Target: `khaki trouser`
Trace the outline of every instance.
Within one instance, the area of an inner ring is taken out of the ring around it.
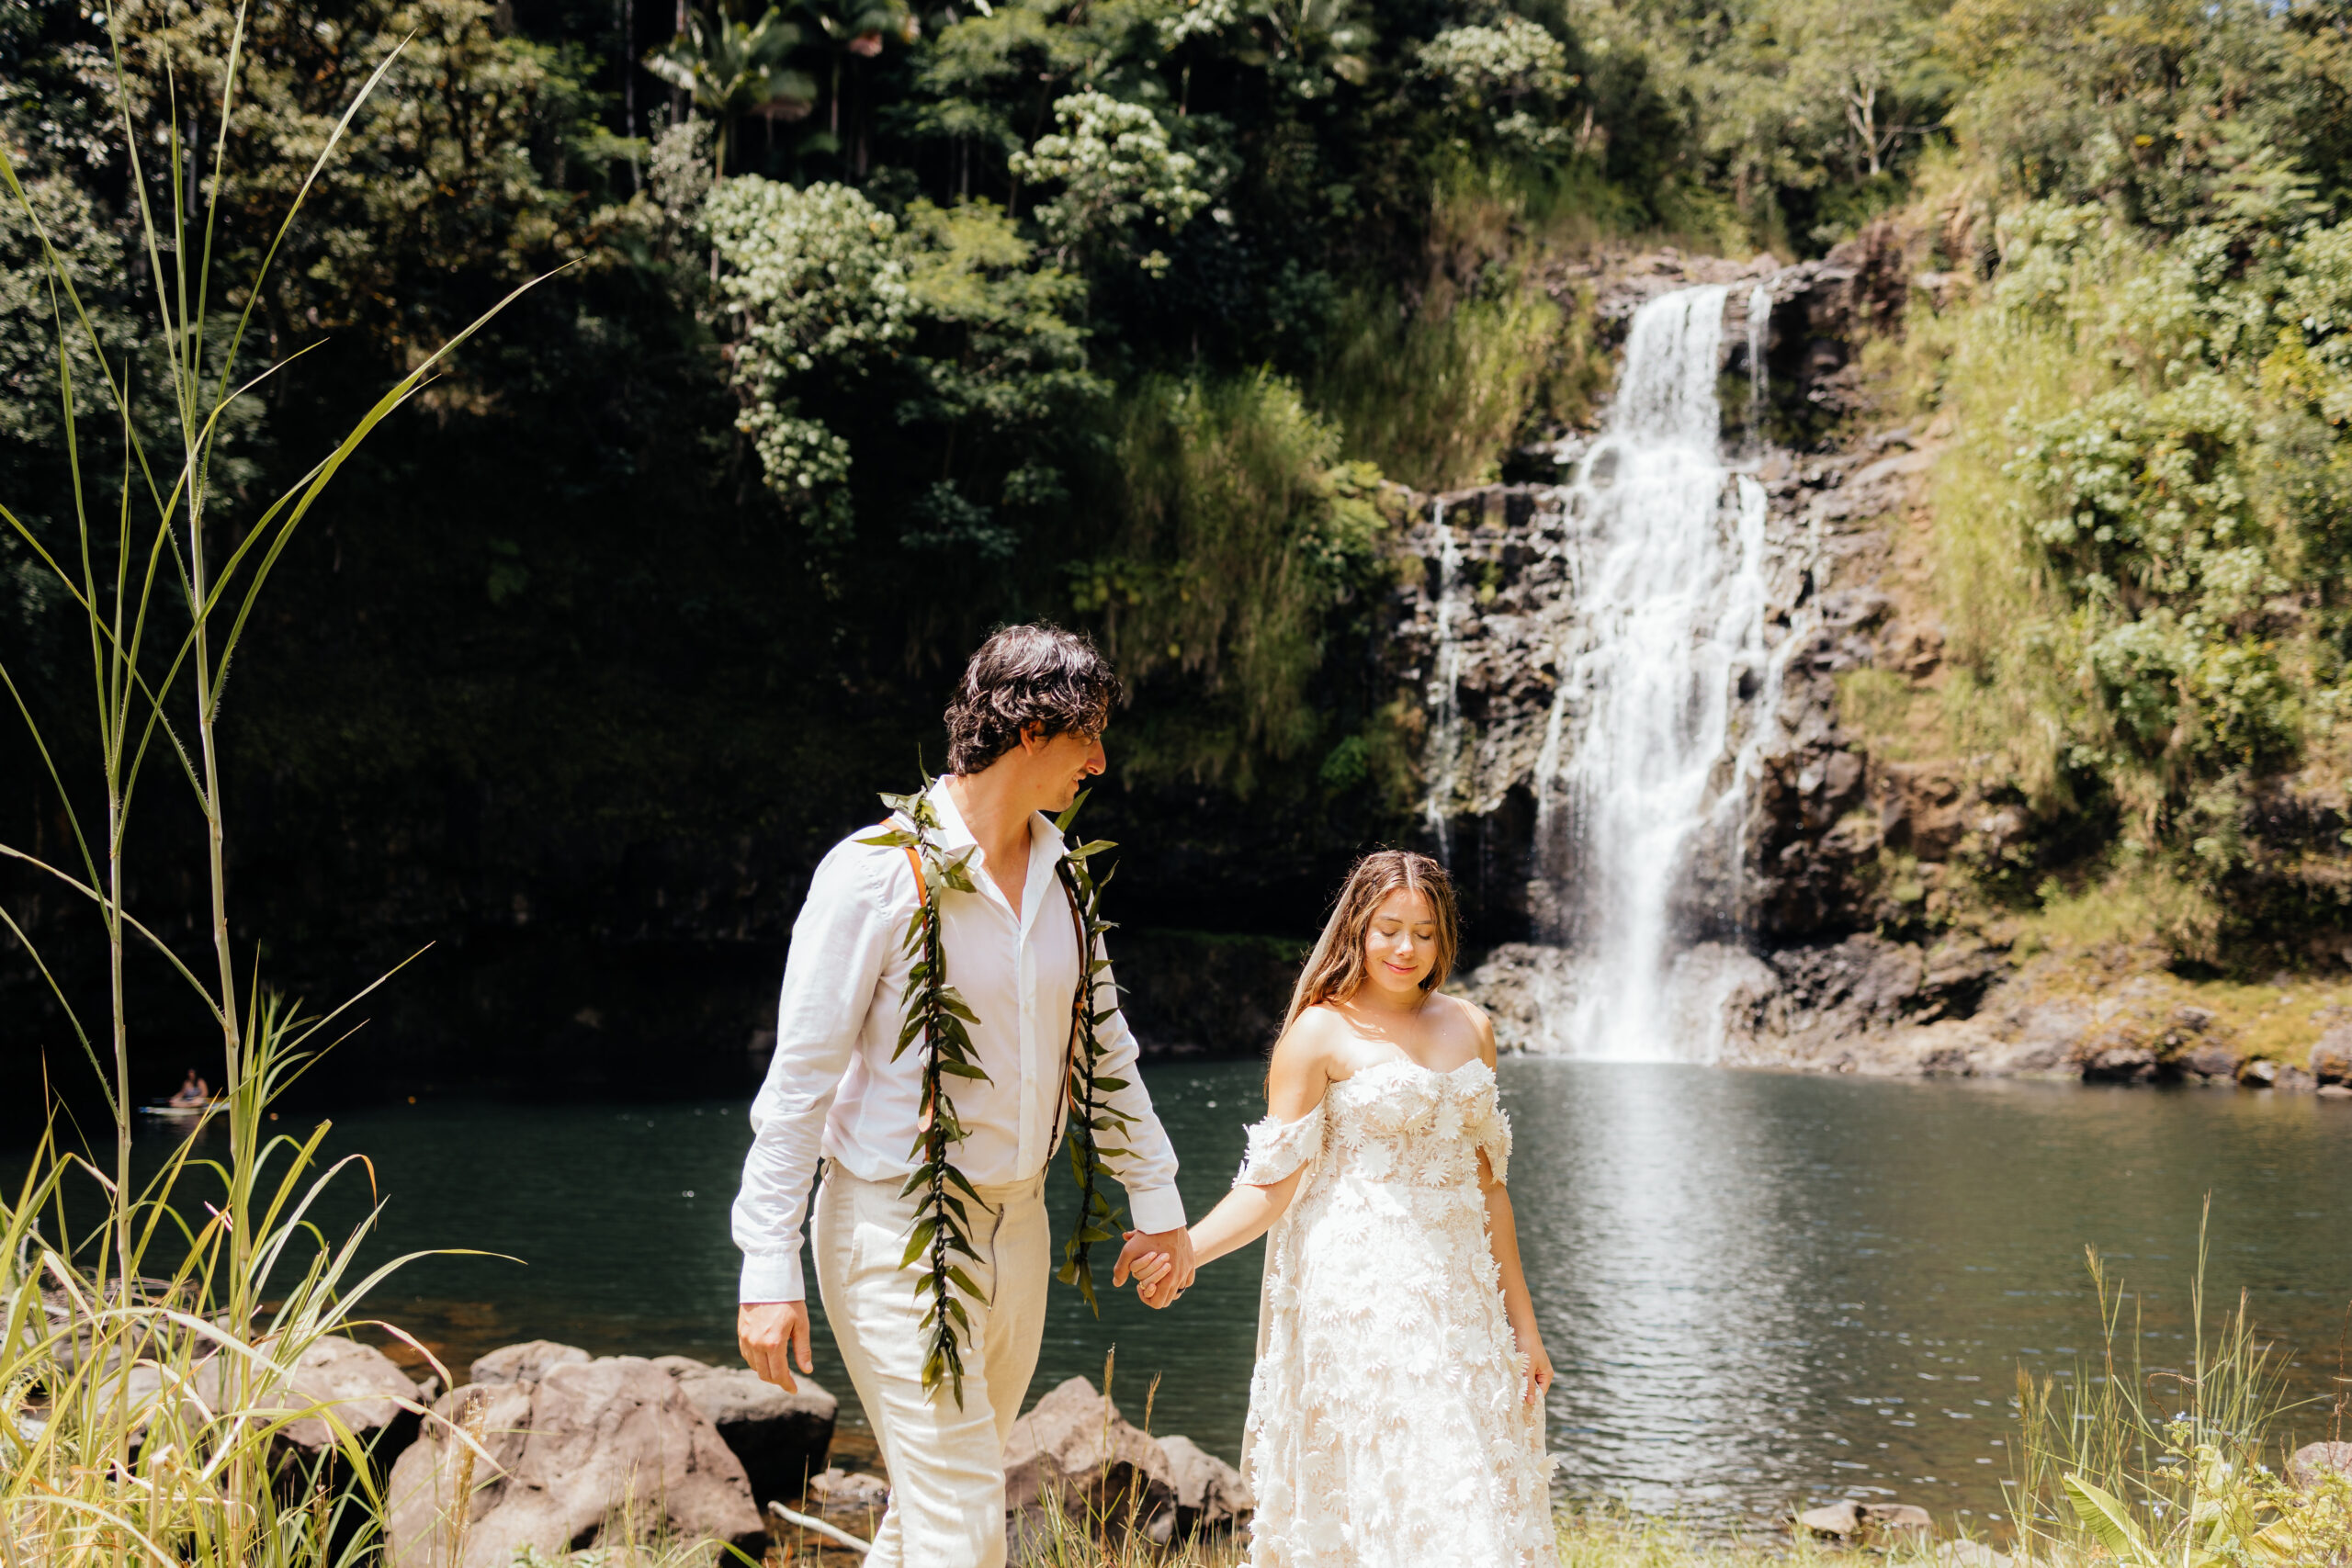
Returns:
[[[1038,1361],[1052,1258],[1050,1228],[1043,1198],[1045,1171],[1024,1182],[977,1187],[983,1203],[967,1205],[970,1236],[980,1258],[965,1266],[987,1300],[965,1303],[971,1317],[960,1408],[948,1386],[926,1394],[920,1379],[929,1340],[921,1320],[929,1300],[913,1290],[916,1272],[900,1265],[916,1199],[899,1195],[899,1181],[867,1182],[829,1165],[813,1213],[812,1239],[818,1283],[827,1317],[888,1470],[893,1495],[866,1561],[873,1568],[1001,1568],[1007,1557],[1004,1449]]]

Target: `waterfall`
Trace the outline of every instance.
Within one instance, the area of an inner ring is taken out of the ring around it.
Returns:
[[[1424,817],[1442,863],[1451,864],[1451,819],[1460,779],[1463,728],[1458,697],[1463,658],[1461,636],[1462,551],[1458,533],[1445,519],[1445,502],[1435,502],[1432,519],[1439,541],[1440,586],[1435,609],[1433,671],[1425,696],[1432,717],[1427,752]]]
[[[1751,453],[1761,449],[1764,440],[1763,420],[1768,389],[1766,356],[1769,340],[1771,295],[1768,281],[1758,281],[1750,292],[1747,308],[1747,351],[1749,382],[1747,438]]]
[[[1640,1060],[1702,1059],[1710,1055],[1707,984],[1676,961],[1703,927],[1733,923],[1746,785],[1769,729],[1779,671],[1765,647],[1765,491],[1724,460],[1717,389],[1726,287],[1681,288],[1644,304],[1632,319],[1619,394],[1605,429],[1583,458],[1568,488],[1565,596],[1557,607],[1556,689],[1535,767],[1537,882],[1532,901],[1544,937],[1569,950],[1544,1008],[1551,1047],[1587,1057]],[[1770,299],[1750,305],[1751,423],[1760,414],[1761,324]],[[1437,710],[1440,726],[1460,724],[1450,706]]]

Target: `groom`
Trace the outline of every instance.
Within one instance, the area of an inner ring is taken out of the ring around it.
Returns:
[[[907,850],[860,842],[871,827],[836,845],[819,866],[794,930],[779,1005],[776,1052],[750,1116],[755,1134],[733,1213],[733,1236],[744,1254],[737,1331],[745,1361],[766,1381],[792,1390],[792,1364],[811,1372],[810,1328],[800,1262],[802,1213],[821,1166],[811,1235],[819,1289],[849,1374],[877,1438],[894,1491],[867,1561],[880,1568],[999,1568],[1006,1555],[1004,1448],[1038,1360],[1053,1247],[1043,1190],[1059,1131],[1081,952],[1057,866],[1065,845],[1050,821],[1106,763],[1102,735],[1119,689],[1112,671],[1088,640],[1045,625],[999,630],[972,656],[947,712],[949,773],[929,792],[944,852],[975,846],[971,893],[941,888],[937,911],[949,981],[978,1018],[969,1036],[987,1079],[954,1079],[953,1109],[967,1132],[954,1160],[978,1190],[965,1227],[977,1250],[961,1402],[948,1385],[923,1387],[926,1299],[904,1257],[918,1200],[902,1194],[924,1119],[920,1041],[895,1059],[911,960],[900,942],[919,891]],[[1116,1013],[1100,1027],[1101,1077],[1127,1081],[1106,1099],[1134,1120],[1105,1163],[1125,1189],[1142,1250],[1170,1253],[1178,1266],[1147,1299],[1162,1306],[1192,1280],[1192,1257],[1170,1145],[1135,1072],[1136,1041]]]

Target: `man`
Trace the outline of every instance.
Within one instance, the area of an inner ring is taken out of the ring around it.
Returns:
[[[894,1060],[911,960],[901,942],[919,886],[906,850],[844,840],[820,863],[795,928],[779,1004],[776,1054],[751,1113],[755,1134],[734,1212],[734,1238],[744,1252],[738,1337],[748,1365],[787,1391],[813,1365],[799,1255],[803,1210],[821,1156],[825,1165],[810,1237],[827,1315],[888,1469],[894,1492],[867,1561],[880,1568],[999,1568],[1006,1557],[1003,1450],[1037,1362],[1054,1251],[1044,1193],[1061,1113],[1081,951],[1057,868],[1065,845],[1050,821],[1106,763],[1101,737],[1119,687],[1090,642],[1047,626],[1001,629],[972,656],[947,713],[950,773],[930,792],[943,852],[972,846],[972,892],[937,892],[947,979],[977,1016],[970,1040],[989,1081],[951,1079],[954,1111],[967,1133],[952,1159],[978,1191],[966,1228],[978,1252],[960,1404],[951,1386],[923,1388],[925,1298],[901,1260],[920,1195],[900,1196],[922,1120],[921,1042]],[[1128,1081],[1109,1100],[1133,1119],[1109,1168],[1126,1190],[1139,1251],[1170,1252],[1177,1266],[1146,1298],[1162,1306],[1191,1281],[1193,1264],[1171,1146],[1132,1066],[1137,1048],[1122,1017],[1101,1027],[1102,1076]]]

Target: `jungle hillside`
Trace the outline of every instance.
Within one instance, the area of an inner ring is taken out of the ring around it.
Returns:
[[[220,697],[239,942],[288,990],[338,997],[423,951],[370,1010],[390,1052],[345,1069],[394,1093],[469,1078],[692,1087],[741,1081],[808,875],[824,849],[942,759],[937,714],[964,653],[997,623],[1042,616],[1092,632],[1129,684],[1086,830],[1126,845],[1113,908],[1142,971],[1170,962],[1209,994],[1290,954],[1354,852],[1418,840],[1425,713],[1382,653],[1416,509],[1435,493],[1558,479],[1554,447],[1607,406],[1616,330],[1595,303],[1612,265],[1657,251],[1794,264],[1855,245],[1904,258],[1898,301],[1860,338],[1853,395],[1802,438],[1828,451],[1898,424],[1933,441],[1903,614],[1935,629],[1935,658],[1840,676],[1841,733],[1882,759],[1951,759],[1999,821],[1922,877],[1892,849],[1856,873],[1855,927],[2133,944],[2197,976],[2335,971],[2352,952],[2352,12],[2313,0],[0,0],[0,134],[17,177],[0,211],[0,634],[12,702],[60,735],[86,701],[86,628],[52,567],[122,485],[120,421],[170,418],[141,210],[209,209],[214,273],[266,281],[204,306],[254,323],[216,374],[251,385],[218,434],[208,525],[229,551],[379,394],[521,288],[358,453],[288,548]],[[68,1073],[49,981],[12,952],[0,976],[0,1071]],[[0,747],[9,838],[64,853],[60,775],[20,735]],[[135,1008],[160,1039],[204,1034],[158,964],[130,965]],[[125,896],[166,937],[197,931],[202,889],[160,876]],[[96,342],[130,372],[129,411],[57,395]],[[0,891],[28,933],[85,918],[62,893],[14,868]],[[281,243],[276,224],[354,100],[359,106]],[[159,799],[139,833],[193,842],[196,815]],[[76,300],[51,287],[44,243],[70,265]],[[58,987],[99,985],[69,953]]]

